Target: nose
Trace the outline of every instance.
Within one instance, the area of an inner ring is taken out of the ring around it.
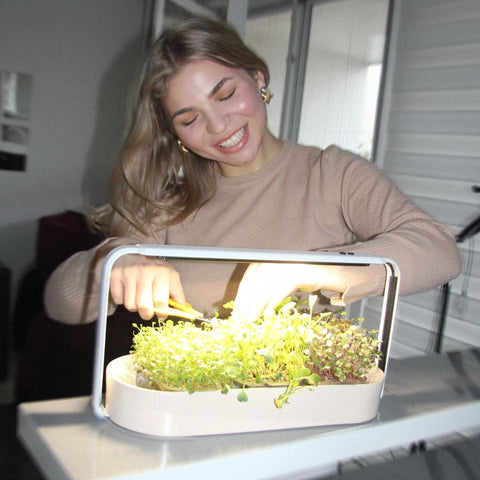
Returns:
[[[206,118],[207,129],[208,133],[215,134],[219,134],[225,131],[228,120],[228,116],[217,109],[213,109],[207,113]]]

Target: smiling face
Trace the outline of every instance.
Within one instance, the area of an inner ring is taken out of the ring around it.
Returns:
[[[271,159],[272,155],[269,145],[271,136],[266,129],[266,115],[265,106],[259,93],[260,89],[265,86],[263,75],[259,72],[253,76],[243,69],[234,69],[210,60],[198,60],[187,64],[169,79],[167,93],[164,99],[164,105],[168,113],[177,136],[189,149],[201,156],[218,162],[225,176],[234,176],[258,170]]]

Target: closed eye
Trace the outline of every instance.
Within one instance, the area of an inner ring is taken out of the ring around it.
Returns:
[[[194,123],[194,122],[197,118],[197,116],[194,117],[194,118],[188,121],[184,122],[182,122],[183,127],[184,126],[188,126]]]
[[[236,90],[236,88],[234,88],[229,94],[224,97],[223,97],[218,100],[223,101],[228,100],[230,98],[235,94]]]

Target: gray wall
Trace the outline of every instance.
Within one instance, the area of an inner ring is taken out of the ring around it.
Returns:
[[[82,210],[85,203],[102,204],[107,198],[107,184],[118,150],[124,128],[126,97],[143,51],[146,0],[0,0],[0,69],[15,70],[33,75],[33,92],[27,167],[26,172],[0,170],[0,260],[13,270],[15,286],[33,261],[38,218],[68,209]]]
[[[480,194],[472,192],[472,185],[480,183],[480,2],[468,0],[397,0],[395,34],[387,109],[383,124],[381,159],[384,170],[410,198],[436,218],[457,233],[480,214]],[[463,273],[451,283],[451,294],[443,348],[449,350],[480,346],[480,234],[474,241],[459,244],[463,259]],[[394,333],[394,354],[399,356],[430,353],[434,344],[434,336],[439,322],[440,294],[439,290],[431,290],[420,294],[403,297],[399,303],[396,329]],[[378,305],[373,300],[368,302],[371,308]]]

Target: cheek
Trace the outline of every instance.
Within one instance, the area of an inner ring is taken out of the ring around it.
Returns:
[[[265,110],[264,109],[264,104],[260,96],[257,91],[253,89],[249,89],[248,93],[243,97],[243,103],[242,107],[245,114],[253,115]]]
[[[197,147],[202,144],[203,137],[201,133],[198,128],[190,128],[186,129],[180,134],[177,133],[178,137],[183,143],[192,147]]]
[[[260,96],[257,91],[253,91],[246,100],[245,105],[245,116],[249,117],[249,120],[252,127],[250,131],[254,136],[254,132],[261,136],[265,127],[266,123],[266,111],[265,104]]]

